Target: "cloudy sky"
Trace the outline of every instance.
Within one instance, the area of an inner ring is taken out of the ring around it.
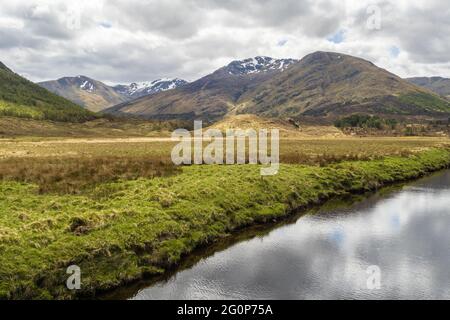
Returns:
[[[95,0],[64,1],[60,0],[0,0],[0,60],[17,72],[34,81],[54,79],[64,76],[84,75],[113,84],[150,80],[163,77],[177,77],[194,80],[234,60],[259,55],[283,58],[300,58],[307,54],[318,50],[335,51],[363,57],[401,76],[434,75],[450,77],[450,7],[447,0],[395,0],[389,1],[325,0]]]

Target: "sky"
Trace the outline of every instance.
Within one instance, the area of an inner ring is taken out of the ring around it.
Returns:
[[[167,77],[176,77],[193,81],[235,60],[262,55],[277,58],[300,58],[315,51],[330,51],[344,53],[368,59],[377,65],[403,77],[416,76],[437,76],[450,77],[450,7],[447,0],[400,0],[392,1],[338,0],[95,0],[64,1],[60,0],[0,0],[0,60],[16,72],[33,81],[51,80],[66,76],[85,75],[110,84],[138,82]]]

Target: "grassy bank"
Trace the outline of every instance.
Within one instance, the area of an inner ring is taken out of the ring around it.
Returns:
[[[0,181],[0,298],[73,298],[73,293],[65,288],[67,266],[74,264],[80,266],[82,273],[82,289],[78,295],[90,295],[99,290],[110,289],[143,276],[161,273],[179,262],[182,257],[201,245],[206,245],[236,229],[286,216],[295,209],[323,201],[328,198],[351,192],[360,192],[377,188],[390,183],[414,178],[450,166],[450,150],[433,148],[413,155],[391,156],[379,160],[342,162],[325,166],[311,166],[296,164],[282,164],[278,176],[261,178],[258,166],[199,166],[183,167],[178,175],[98,184],[84,194],[40,194],[38,185],[14,181]]]

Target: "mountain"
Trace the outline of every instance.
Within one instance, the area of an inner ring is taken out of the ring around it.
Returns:
[[[226,69],[230,75],[246,75],[258,73],[264,73],[274,71],[283,71],[293,64],[299,61],[292,59],[275,59],[268,57],[258,56],[258,57],[235,61],[231,62],[226,68]]]
[[[195,117],[199,117],[209,120],[221,118],[232,110],[240,98],[246,91],[287,70],[298,61],[293,59],[275,59],[267,57],[256,57],[248,59],[233,61],[228,65],[194,82],[182,86],[176,89],[147,96],[106,109],[104,112],[121,115],[130,115],[160,119],[191,119]]]
[[[94,114],[77,105],[70,101],[56,95],[20,76],[12,71],[2,63],[0,61],[0,116],[10,116],[26,118],[61,121],[80,122],[97,118]]]
[[[192,83],[175,90],[146,97],[105,110],[114,114],[130,114],[150,118],[178,118],[187,119],[200,118],[205,120],[214,121],[233,114],[255,114],[268,117],[321,119],[330,122],[344,115],[355,113],[375,114],[390,117],[447,117],[450,112],[449,102],[430,91],[412,84],[366,60],[338,53],[324,52],[315,52],[298,61],[290,59],[280,60],[264,57],[235,61],[211,74]]]
[[[155,80],[151,82],[133,83],[129,85],[118,85],[113,88],[116,92],[120,94],[129,98],[129,100],[135,99],[147,95],[154,94],[160,92],[171,90],[182,86],[188,83],[187,81],[180,79],[176,78],[174,79],[161,79]]]
[[[150,94],[172,89],[185,84],[186,81],[179,79],[162,79],[144,83],[133,83],[129,85],[118,85],[113,87],[96,80],[83,76],[67,77],[52,81],[41,82],[39,85],[54,93],[72,101],[92,111],[98,112],[106,108]]]
[[[322,52],[316,52],[305,57],[283,73],[246,92],[239,100],[236,109],[236,113],[247,113],[275,117],[311,117],[331,119],[354,113],[362,113],[392,116],[427,116],[442,117],[450,112],[450,106],[448,102],[432,92],[414,85],[387,71],[376,66],[371,62],[351,56],[338,53]]]
[[[405,80],[409,81],[409,82],[422,87],[429,89],[434,92],[450,100],[450,79],[446,78],[438,77],[416,77],[414,78],[409,78]]]
[[[41,82],[39,85],[54,93],[95,112],[103,110],[106,107],[118,104],[127,101],[127,98],[117,92],[111,87],[99,81],[94,80],[85,76],[78,76],[76,77],[66,77],[53,81]]]

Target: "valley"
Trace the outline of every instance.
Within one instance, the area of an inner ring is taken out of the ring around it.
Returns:
[[[276,59],[262,56],[234,61],[210,74],[190,83],[178,79],[153,81],[143,84],[109,86],[87,77],[66,77],[37,86],[0,63],[0,251],[0,299],[64,299],[95,298],[129,283],[168,275],[200,248],[210,248],[239,231],[254,226],[283,221],[295,213],[330,200],[377,190],[395,183],[418,178],[450,166],[450,147],[449,132],[450,104],[445,96],[433,86],[415,85],[365,60],[343,54],[318,51],[300,59]],[[193,120],[203,120],[204,130],[215,129],[222,133],[237,130],[279,130],[279,170],[275,176],[260,176],[261,164],[222,165],[201,163],[197,165],[175,165],[171,153],[177,143],[170,138],[174,130],[184,128],[189,135],[193,133]],[[74,292],[66,288],[67,268],[74,265],[82,268],[82,288]]]
[[[170,152],[175,142],[159,139],[144,138],[116,139],[30,139],[25,137],[0,141],[0,246],[3,253],[0,258],[0,272],[5,280],[0,283],[0,298],[64,298],[91,297],[131,281],[162,274],[176,265],[195,248],[209,245],[243,227],[275,220],[288,216],[295,209],[321,202],[329,198],[376,188],[395,182],[415,178],[450,165],[449,141],[444,138],[294,138],[282,139],[280,149],[281,167],[278,175],[261,179],[258,165],[232,165],[226,166],[208,165],[175,167],[171,161]],[[75,293],[64,289],[67,264],[78,264],[83,270],[83,289]]]

